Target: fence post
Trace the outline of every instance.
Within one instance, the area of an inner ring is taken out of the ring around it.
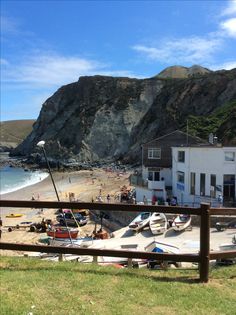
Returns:
[[[210,241],[210,205],[206,203],[201,203],[201,208],[200,229],[200,282],[208,282],[209,274],[209,261]]]

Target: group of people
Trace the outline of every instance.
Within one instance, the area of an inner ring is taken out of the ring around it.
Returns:
[[[178,205],[177,201],[177,197],[173,196],[172,198],[167,198],[166,201],[166,203],[163,198],[159,198],[155,195],[152,196],[151,204],[154,205],[158,205],[156,204],[163,205],[167,205],[176,206]],[[143,204],[146,205],[148,204],[148,200],[146,196],[144,194],[143,199]]]

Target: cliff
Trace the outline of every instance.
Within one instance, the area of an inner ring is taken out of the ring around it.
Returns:
[[[185,78],[176,78],[156,76],[148,79],[141,79],[119,78],[100,76],[80,77],[79,81],[62,87],[44,103],[39,116],[30,135],[12,152],[16,155],[29,155],[37,150],[36,145],[39,140],[46,140],[46,149],[49,157],[63,161],[107,161],[122,160],[128,163],[140,163],[140,148],[141,144],[172,131],[176,129],[186,130],[186,120],[205,118],[212,115],[218,110],[225,112],[224,119],[220,120],[217,126],[209,126],[209,131],[215,133],[227,143],[233,142],[236,135],[231,133],[229,139],[225,130],[231,126],[235,126],[234,117],[227,115],[235,107],[236,93],[236,68],[230,71],[206,72],[196,75],[191,75]],[[201,130],[193,130],[198,136]]]

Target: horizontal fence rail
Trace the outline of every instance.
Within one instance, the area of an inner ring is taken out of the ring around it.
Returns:
[[[187,262],[200,262],[198,254],[181,254],[157,253],[137,251],[120,250],[100,249],[77,247],[48,246],[42,245],[23,244],[7,243],[0,243],[0,248],[7,250],[17,250],[24,251],[41,252],[50,253],[71,254],[77,255],[98,256],[116,257],[129,258],[135,258],[155,260],[161,261],[168,260],[166,261],[182,262],[180,261]]]
[[[161,210],[164,213],[173,213],[199,215],[201,214],[201,208],[185,207],[174,206],[154,205],[139,205],[131,204],[103,203],[93,202],[95,203],[79,202],[65,202],[43,201],[7,200],[0,200],[0,207],[11,207],[22,208],[20,207],[29,208],[51,208],[60,209],[64,208],[71,209],[82,209],[101,210],[114,211],[137,212],[156,212]]]
[[[82,202],[67,202],[45,201],[5,200],[0,200],[0,207],[31,208],[78,209],[100,210],[113,211],[138,212],[159,212],[177,214],[187,214],[200,216],[200,250],[199,254],[180,254],[160,253],[120,250],[100,249],[76,247],[49,246],[43,245],[21,244],[0,242],[0,249],[7,250],[14,250],[38,252],[50,253],[67,254],[84,255],[97,257],[100,256],[114,257],[147,259],[161,261],[186,262],[194,262],[199,263],[200,282],[208,282],[209,276],[209,263],[210,259],[217,259],[232,258],[236,257],[236,251],[219,251],[210,252],[210,215],[236,215],[236,208],[210,208],[210,205],[202,203],[200,208],[173,206],[151,205],[118,204],[108,203],[100,203],[96,202],[92,203]]]

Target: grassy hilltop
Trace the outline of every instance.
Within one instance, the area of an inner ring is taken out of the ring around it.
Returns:
[[[6,121],[0,122],[0,145],[2,146],[6,146],[15,147],[25,139],[28,134],[32,131],[32,127],[35,120],[14,120],[10,121]]]

